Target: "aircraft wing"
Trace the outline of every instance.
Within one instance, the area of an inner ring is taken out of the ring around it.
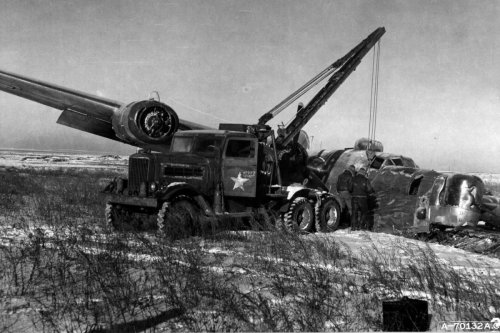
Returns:
[[[112,127],[112,116],[125,104],[116,101],[71,89],[8,72],[0,70],[0,90],[58,109],[63,111],[58,120],[57,123],[81,130],[107,138],[123,142],[122,140],[117,137]],[[207,129],[208,127],[188,121],[180,120],[179,130],[200,129]]]

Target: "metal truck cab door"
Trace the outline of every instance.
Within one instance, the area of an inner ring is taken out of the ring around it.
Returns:
[[[222,179],[224,192],[224,196],[253,197],[256,195],[257,163],[257,138],[229,138],[226,142],[223,152],[222,171]]]

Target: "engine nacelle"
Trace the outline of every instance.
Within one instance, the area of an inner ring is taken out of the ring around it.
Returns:
[[[133,102],[121,108],[114,115],[112,121],[113,128],[117,136],[121,139],[134,145],[149,144],[169,144],[173,135],[177,130],[179,126],[179,119],[175,111],[167,105],[155,100],[145,100],[143,101]]]

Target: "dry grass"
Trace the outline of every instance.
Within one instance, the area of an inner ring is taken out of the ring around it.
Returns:
[[[3,227],[14,226],[20,235],[0,244],[0,280],[3,287],[0,298],[0,331],[20,331],[21,321],[30,320],[32,331],[69,331],[82,332],[159,330],[190,331],[353,331],[382,329],[381,301],[385,299],[407,296],[429,300],[434,319],[489,320],[500,312],[499,276],[482,275],[475,270],[461,271],[442,263],[428,246],[411,243],[390,244],[392,251],[384,251],[373,244],[361,255],[356,255],[327,235],[296,235],[273,232],[223,232],[211,237],[189,239],[172,242],[147,233],[119,233],[108,229],[103,218],[103,203],[98,194],[106,179],[113,177],[112,173],[27,171],[22,173],[10,172],[0,173],[3,186],[0,191]]]

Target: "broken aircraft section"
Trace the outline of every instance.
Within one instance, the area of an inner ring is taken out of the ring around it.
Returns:
[[[309,158],[309,167],[317,173],[325,183],[331,192],[335,192],[337,177],[350,165],[367,168],[367,175],[375,191],[376,200],[372,204],[374,219],[374,231],[397,233],[407,232],[416,233],[430,232],[433,227],[443,230],[449,228],[476,227],[480,221],[488,222],[491,227],[497,225],[500,214],[500,200],[495,196],[487,195],[483,181],[478,176],[448,172],[440,172],[419,168],[411,158],[383,152],[383,145],[379,142],[369,143],[367,139],[360,139],[355,143],[355,147],[341,150],[321,151],[314,154]]]

